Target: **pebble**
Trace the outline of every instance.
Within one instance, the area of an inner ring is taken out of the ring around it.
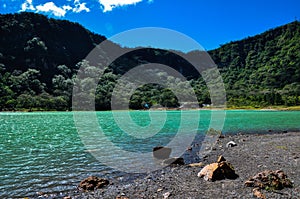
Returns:
[[[169,192],[167,192],[163,194],[164,199],[166,199],[172,194]]]
[[[204,165],[204,163],[202,162],[198,162],[200,163],[194,163],[187,165],[190,167],[200,167]]]
[[[227,148],[232,147],[238,146],[237,145],[235,142],[231,141],[227,143],[226,146]]]
[[[149,175],[145,177],[147,178],[145,179],[150,179],[151,180],[152,179],[151,175]]]
[[[116,199],[130,199],[128,197],[124,196],[117,196]]]
[[[290,139],[285,133],[284,135],[276,135],[277,137],[273,135],[269,137],[265,136],[256,136],[242,135],[242,137],[234,136],[230,139],[227,135],[220,143],[215,145],[217,150],[205,155],[206,161],[200,155],[196,161],[187,162],[191,163],[203,161],[205,165],[214,161],[216,157],[224,153],[230,162],[232,162],[237,170],[240,177],[236,180],[224,180],[217,182],[208,182],[195,179],[201,167],[166,167],[161,170],[146,174],[134,181],[135,185],[127,188],[126,183],[120,185],[118,189],[115,189],[116,185],[107,188],[104,193],[99,192],[102,190],[97,190],[97,194],[89,193],[79,193],[85,195],[90,194],[90,197],[78,197],[81,198],[110,198],[115,199],[117,194],[124,192],[128,198],[167,198],[165,199],[176,198],[254,198],[252,188],[245,188],[244,182],[245,178],[259,170],[264,171],[265,167],[270,168],[284,168],[291,178],[292,182],[294,181],[295,187],[283,190],[287,197],[289,195],[299,199],[299,181],[297,169],[298,162],[292,158],[299,157],[297,150],[299,146],[294,134]],[[287,151],[281,150],[276,155],[271,155],[270,150],[274,144],[279,145],[283,142],[287,144],[288,140],[291,145]],[[226,150],[226,143],[232,140],[237,141],[239,147],[232,150]],[[286,196],[276,193],[263,191],[267,198],[282,198]],[[148,183],[146,177],[147,175],[152,176],[153,180]],[[286,159],[288,163],[285,166],[282,157],[290,157]],[[193,154],[198,155],[198,151],[193,149]],[[241,142],[241,138],[246,138],[246,142]],[[219,150],[219,145],[223,146],[223,151]],[[281,162],[280,167],[275,163]],[[265,158],[266,155],[270,158]],[[262,142],[266,144],[261,145]]]

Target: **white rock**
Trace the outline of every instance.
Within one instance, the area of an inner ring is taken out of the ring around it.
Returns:
[[[172,194],[169,192],[167,192],[163,194],[164,199],[166,199]]]
[[[238,146],[237,145],[235,142],[231,141],[227,143],[226,146],[227,148],[232,147]]]

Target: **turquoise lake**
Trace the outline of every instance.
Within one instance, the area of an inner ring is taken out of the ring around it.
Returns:
[[[86,146],[87,141],[93,142],[93,134],[86,133],[90,139],[83,141],[82,136],[78,129],[78,121],[81,117],[77,115],[75,121],[73,112],[45,112],[23,113],[10,113],[2,112],[0,116],[0,152],[1,156],[0,163],[0,198],[25,197],[36,197],[40,191],[46,194],[74,191],[81,180],[91,175],[103,176],[109,178],[122,176],[124,172],[120,172],[115,168],[111,168],[90,153],[95,148]],[[101,155],[113,160],[117,158],[122,159],[121,155],[117,153],[110,154],[104,153],[109,146],[108,141],[125,151],[136,153],[143,153],[150,152],[155,145],[167,145],[176,135],[178,129],[184,126],[184,137],[190,137],[191,132],[202,135],[211,127],[210,125],[213,120],[225,120],[222,133],[260,133],[290,131],[300,131],[300,111],[247,111],[241,110],[226,111],[226,118],[212,118],[213,113],[207,109],[199,111],[130,111],[131,122],[126,120],[126,112],[120,111],[116,116],[123,124],[126,131],[117,124],[112,112],[96,112],[96,119],[106,141],[98,140],[95,147],[104,151]],[[82,129],[88,131],[92,129],[87,116],[82,112],[83,125]],[[154,131],[143,132],[148,127]],[[182,123],[182,116],[187,119]]]

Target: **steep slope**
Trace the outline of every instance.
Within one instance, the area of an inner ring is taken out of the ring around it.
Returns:
[[[0,15],[0,110],[30,109],[49,110],[65,110],[71,108],[72,89],[75,82],[75,76],[79,67],[85,66],[85,73],[92,76],[100,72],[98,68],[85,60],[86,55],[98,44],[105,40],[105,37],[90,32],[78,24],[62,20],[51,19],[39,14],[31,13]],[[219,48],[208,52],[219,68],[226,87],[228,106],[239,106],[264,107],[274,105],[300,105],[300,23],[296,21],[286,25],[273,29],[259,35],[223,45]],[[97,111],[110,109],[111,103],[111,95],[115,85],[121,75],[138,65],[148,63],[158,63],[170,66],[184,75],[189,81],[181,87],[186,89],[189,83],[193,86],[200,104],[211,104],[209,93],[204,81],[192,65],[172,52],[161,49],[146,48],[146,49],[133,50],[119,58],[106,68],[101,79],[87,78],[81,82],[82,89],[88,90],[92,82],[98,83],[95,99]],[[154,105],[158,104],[169,107],[180,107],[177,97],[168,89],[158,85],[149,84],[138,88],[130,99],[130,107],[136,109],[142,108],[144,104]],[[130,92],[130,85],[124,83],[123,88],[125,94]],[[176,78],[170,76],[170,81],[179,82]],[[190,52],[186,56],[193,56],[194,52]],[[147,71],[152,74],[157,71]],[[187,91],[182,88],[182,94]],[[122,50],[119,46],[112,44],[116,47]],[[120,104],[127,103],[120,100]]]
[[[51,77],[58,72],[56,67],[63,64],[70,68],[83,59],[94,47],[105,39],[105,37],[91,33],[87,30],[77,23],[61,20],[50,19],[43,15],[23,12],[25,13],[16,14],[0,15],[0,63],[5,64],[7,72],[12,72],[15,70],[19,70],[23,72],[27,71],[29,68],[38,70],[41,72],[41,76],[47,84],[51,82]]]
[[[300,103],[299,94],[300,96],[300,22],[296,21],[286,25],[273,29],[259,35],[224,45],[217,49],[209,52],[217,65],[219,66],[227,88],[230,104],[243,105],[255,105],[255,106],[280,104],[293,105]]]

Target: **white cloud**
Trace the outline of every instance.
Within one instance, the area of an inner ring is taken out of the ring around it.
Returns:
[[[35,6],[33,4],[33,0],[24,0],[24,2],[21,6],[21,10],[19,11],[27,11],[44,12],[49,13],[57,17],[64,17],[68,12],[79,13],[84,11],[87,12],[91,12],[90,8],[87,7],[85,2],[81,2],[81,0],[67,0],[65,1],[67,5],[59,6],[58,6],[53,2],[52,1],[42,4]],[[100,4],[101,4],[103,8],[103,12],[105,12],[112,11],[114,8],[119,7],[130,5],[134,5],[143,1],[145,1],[150,4],[154,2],[154,0],[98,0]],[[3,4],[3,8],[6,8],[6,4]],[[73,6],[72,4],[73,1]]]
[[[64,5],[63,7],[62,5],[62,9],[66,10],[67,11],[74,9],[72,7],[68,5]]]
[[[5,3],[1,6],[5,9],[6,9],[7,5]]]
[[[47,2],[44,4],[33,6],[33,4],[32,0],[25,0],[25,1],[21,6],[21,10],[19,11],[29,11],[44,12],[52,14],[57,17],[64,17],[68,11],[73,11],[71,12],[79,13],[83,11],[90,12],[90,10],[87,6],[86,8],[86,3],[81,3],[80,0],[74,0],[74,7],[73,7],[69,5],[58,6],[53,2]]]
[[[103,12],[112,11],[112,9],[116,7],[130,5],[135,4],[143,1],[141,0],[99,0],[99,3],[104,6]]]
[[[53,2],[49,2],[45,3],[46,4],[36,6],[36,11],[39,12],[49,12],[53,14],[54,16],[61,17],[65,16],[66,12],[69,10],[70,6],[66,6],[60,7],[56,6]]]
[[[86,7],[86,3],[80,3],[80,1],[78,0],[74,0],[74,5],[76,6],[72,9],[73,11],[74,12],[79,13],[83,11],[90,12],[90,9]]]
[[[25,0],[25,1],[21,6],[21,11],[25,11],[29,10],[34,11],[35,9],[32,3],[32,0]]]

